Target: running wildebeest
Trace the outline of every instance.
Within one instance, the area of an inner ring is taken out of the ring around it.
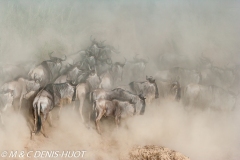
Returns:
[[[49,83],[53,82],[59,75],[60,71],[62,67],[62,61],[64,61],[66,60],[66,56],[65,55],[65,59],[58,58],[56,57],[52,57],[51,55],[52,53],[49,54],[50,60],[43,61],[42,63],[37,66],[32,70],[28,73],[30,79],[37,80],[40,82],[41,86],[42,87]]]
[[[156,85],[155,79],[152,78],[154,77],[147,77],[146,75],[146,80],[148,81],[140,82],[136,82],[134,81],[129,84],[130,88],[130,90],[134,93],[138,95],[141,94],[145,97],[146,97],[147,102],[149,103],[153,101],[153,99],[157,98],[159,97],[158,88],[157,83]]]
[[[14,95],[14,101],[17,100],[19,100],[19,106],[18,110],[20,111],[22,106],[22,99],[25,98],[26,98],[26,94],[29,94],[30,92],[39,90],[40,86],[39,82],[38,81],[23,79],[25,78],[19,78],[18,80],[9,82],[4,84],[1,88],[1,92],[5,92],[9,90],[12,90]]]
[[[124,67],[123,73],[124,81],[131,82],[131,81],[135,81],[139,79],[144,78],[145,72],[145,70],[147,62],[145,59],[136,58],[136,55],[133,59],[133,61],[127,61]]]
[[[12,106],[13,104],[13,91],[11,90],[6,91],[8,92],[2,93],[0,95],[0,116],[1,124],[4,125],[4,123],[2,117],[2,113],[7,110],[7,108]]]
[[[62,105],[62,101],[63,99],[67,99],[68,103],[71,103],[72,100],[74,95],[74,87],[76,86],[73,86],[68,83],[63,83],[61,84],[48,84],[44,89],[40,91],[34,99],[33,103],[34,117],[34,132],[37,133],[42,129],[42,134],[46,137],[47,137],[46,133],[44,131],[44,123],[47,119],[49,115],[50,120],[49,123],[51,126],[51,111],[57,104],[61,110]],[[42,118],[43,115],[43,120]]]
[[[11,81],[18,78],[26,76],[27,73],[24,68],[18,65],[8,64],[2,64],[1,62],[0,67],[0,78],[3,83],[5,83],[9,81]]]
[[[145,102],[145,98],[141,96],[139,96],[140,100],[140,104],[134,103],[136,104],[126,101],[120,101],[115,99],[111,101],[103,99],[99,99],[94,102],[94,107],[95,105],[94,111],[96,115],[96,118],[95,123],[98,133],[101,134],[101,131],[99,125],[99,121],[101,120],[102,116],[112,116],[115,118],[115,122],[118,128],[118,126],[120,122],[120,118],[121,119],[133,116],[134,115],[139,115],[137,114],[143,115],[145,111],[145,106],[146,106]]]
[[[185,106],[192,107],[198,107],[204,109],[208,108],[209,109],[224,111],[230,111],[234,109],[236,102],[236,96],[238,95],[235,95],[225,90],[224,89],[213,85],[207,86],[202,85],[198,84],[188,84],[184,89],[182,97],[182,101]]]
[[[180,82],[181,87],[185,87],[187,85],[191,83],[200,83],[201,81],[201,73],[199,71],[191,69],[187,69],[178,67],[175,67],[168,70],[165,70],[159,71],[154,75],[155,79],[162,81],[176,81],[176,80]]]
[[[173,98],[178,101],[179,100],[181,99],[181,94],[182,94],[181,90],[182,90],[179,82],[177,81],[179,80],[171,80],[169,81],[165,80],[161,80],[157,79],[155,80],[159,90],[159,97],[164,98]]]
[[[136,95],[128,91],[121,88],[117,88],[112,90],[97,89],[92,92],[91,91],[90,97],[90,101],[94,104],[93,102],[94,102],[99,99],[111,100],[115,99],[123,101],[127,101],[131,103],[135,104],[135,106],[140,105],[141,103],[141,97],[144,97],[141,95]],[[133,111],[136,111],[136,107],[135,110]],[[94,109],[94,105],[93,106]]]

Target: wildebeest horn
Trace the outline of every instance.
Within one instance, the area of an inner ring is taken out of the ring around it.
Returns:
[[[61,59],[61,61],[65,61],[67,58],[66,54],[65,56],[64,54],[65,58],[63,59]]]
[[[91,68],[89,64],[88,65],[90,71],[91,69]]]

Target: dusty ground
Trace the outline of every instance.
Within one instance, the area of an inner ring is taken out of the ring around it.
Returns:
[[[83,159],[97,159],[102,160],[123,159],[127,159],[132,148],[137,146],[154,145],[163,146],[179,152],[193,160],[223,160],[227,159],[236,160],[240,157],[238,150],[240,146],[239,139],[239,117],[236,112],[225,113],[209,111],[187,111],[178,103],[165,100],[160,100],[157,105],[147,106],[146,114],[142,116],[138,116],[124,121],[118,130],[115,128],[113,119],[109,118],[101,121],[101,126],[103,130],[102,136],[97,134],[94,126],[90,129],[86,128],[81,122],[77,110],[74,112],[70,106],[66,106],[63,110],[59,120],[56,116],[56,108],[53,119],[54,128],[46,124],[46,132],[50,138],[45,138],[41,135],[34,135],[32,140],[30,140],[30,133],[29,126],[24,114],[20,114],[9,111],[4,117],[6,123],[4,130],[0,129],[0,151],[10,151],[15,150],[28,152],[29,151],[86,151]],[[38,158],[41,159],[54,159],[52,158]],[[19,158],[7,158],[10,159],[21,159]],[[65,158],[68,159],[77,159],[75,158]],[[31,152],[30,156],[34,156]]]

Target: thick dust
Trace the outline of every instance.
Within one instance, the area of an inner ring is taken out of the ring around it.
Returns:
[[[187,56],[193,59],[202,54],[212,60],[214,65],[222,67],[233,64],[239,64],[240,54],[239,44],[240,40],[239,24],[240,20],[240,1],[229,0],[192,2],[187,0],[173,1],[106,1],[88,0],[78,1],[74,0],[32,1],[28,0],[18,1],[12,1],[2,0],[0,4],[0,48],[1,62],[15,63],[32,60],[40,62],[46,58],[48,53],[54,51],[56,55],[70,54],[82,49],[83,50],[91,44],[90,38],[91,34],[97,40],[105,40],[108,45],[118,46],[121,53],[117,55],[113,55],[114,61],[123,61],[125,56],[129,61],[136,53],[148,60],[146,75],[154,74],[157,70],[160,54],[167,53]],[[34,135],[30,141],[30,130],[32,126],[26,114],[16,113],[11,110],[4,113],[3,118],[6,127],[0,127],[0,151],[7,150],[23,150],[27,151],[34,150],[86,150],[85,159],[97,159],[101,160],[124,159],[133,146],[140,145],[161,145],[178,151],[194,160],[240,160],[239,150],[240,146],[240,122],[238,104],[233,112],[223,112],[194,110],[188,111],[178,102],[167,99],[158,99],[154,104],[148,105],[144,116],[136,116],[122,122],[121,127],[117,129],[114,124],[114,120],[110,118],[101,120],[102,135],[97,134],[93,123],[89,130],[81,121],[77,110],[73,111],[69,105],[64,108],[59,120],[54,113],[53,123],[54,127],[50,127],[46,123],[46,132],[50,138],[45,138],[41,135]],[[26,105],[25,110],[29,110]],[[57,109],[52,112],[56,113]]]

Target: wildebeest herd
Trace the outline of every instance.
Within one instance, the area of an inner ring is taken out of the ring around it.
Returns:
[[[78,105],[79,115],[83,123],[88,123],[93,119],[95,123],[98,133],[101,134],[99,122],[103,116],[113,116],[118,127],[121,118],[131,117],[135,115],[143,115],[148,105],[154,102],[157,98],[161,99],[170,96],[175,98],[173,99],[187,107],[209,108],[216,110],[233,110],[236,105],[236,102],[239,91],[239,81],[240,75],[237,64],[231,68],[227,67],[221,68],[212,65],[212,61],[202,55],[194,62],[187,57],[175,54],[160,54],[156,63],[158,70],[154,76],[146,76],[145,70],[149,60],[141,58],[136,54],[130,62],[125,57],[123,62],[113,62],[112,58],[112,54],[121,54],[116,48],[110,45],[106,45],[103,41],[97,41],[91,37],[91,45],[86,49],[62,58],[51,56],[54,54],[49,52],[49,60],[46,60],[37,65],[32,62],[19,65],[1,65],[0,75],[3,82],[0,91],[0,111],[1,125],[5,125],[1,115],[17,101],[18,112],[21,112],[23,99],[27,100],[33,98],[31,102],[32,116],[34,123],[33,133],[37,133],[41,131],[46,138],[47,136],[44,130],[45,121],[49,118],[49,124],[52,124],[51,111],[56,108],[59,108],[58,116],[60,116],[60,112],[63,105],[72,103],[74,111],[77,103]],[[87,108],[88,112],[83,114],[83,107]],[[68,59],[73,59],[71,64],[66,61]]]

